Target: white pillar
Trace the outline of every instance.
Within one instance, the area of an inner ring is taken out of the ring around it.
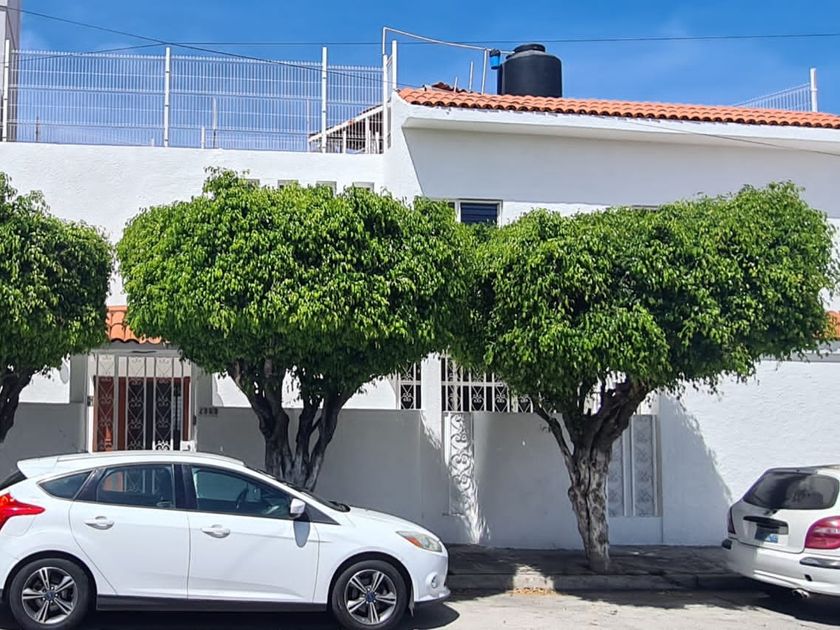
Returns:
[[[169,147],[170,107],[170,91],[171,69],[171,51],[170,47],[166,47],[165,52],[165,73],[164,96],[164,108],[163,131],[163,147]]]
[[[387,128],[389,115],[389,92],[388,85],[389,81],[388,72],[388,56],[383,49],[382,66],[382,100],[383,106],[381,118],[381,123],[382,127],[381,131],[384,135]],[[377,141],[377,147],[374,153],[379,153],[378,143]],[[384,153],[384,145],[382,148]]]
[[[818,98],[817,87],[816,68],[810,68],[810,103],[812,112],[818,112]]]
[[[3,68],[2,89],[2,126],[0,129],[0,141],[8,141],[9,107],[10,60],[11,44],[10,40],[6,38],[4,46]]]
[[[321,135],[320,152],[325,153],[327,149],[327,105],[328,73],[328,63],[327,48],[323,46],[322,51],[321,93]]]

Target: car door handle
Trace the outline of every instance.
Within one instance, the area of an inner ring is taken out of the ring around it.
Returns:
[[[97,517],[92,519],[85,520],[85,524],[95,529],[101,530],[105,530],[109,529],[114,526],[114,522],[106,517],[102,516]]]
[[[221,526],[217,525],[213,525],[213,526],[202,528],[201,531],[206,534],[212,537],[217,538],[225,538],[230,534],[230,530]]]

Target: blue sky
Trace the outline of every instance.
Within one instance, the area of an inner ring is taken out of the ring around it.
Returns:
[[[23,0],[23,8],[174,41],[372,42],[364,46],[330,45],[330,58],[333,63],[378,64],[381,26],[385,25],[450,40],[536,40],[570,38],[772,33],[807,33],[840,31],[840,1],[822,0],[803,3],[772,0],[708,0],[701,2],[650,0],[645,2],[534,0],[525,3],[464,0],[425,0],[418,2],[325,0],[301,3],[275,0],[146,0],[140,3],[108,0]],[[549,44],[549,49],[563,59],[566,96],[706,103],[733,103],[807,81],[809,66],[819,68],[820,110],[840,113],[840,38],[813,39],[574,44]],[[405,45],[400,48],[400,83],[415,84],[458,80],[461,85],[467,83],[469,60],[481,57],[425,45]],[[130,38],[23,16],[23,47],[56,50],[92,50],[140,43]],[[318,45],[260,47],[212,45],[217,49],[277,59],[320,59]]]

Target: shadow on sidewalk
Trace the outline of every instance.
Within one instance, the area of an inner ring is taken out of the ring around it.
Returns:
[[[93,613],[79,629],[84,630],[227,630],[234,628],[241,630],[340,630],[331,615],[324,613],[129,613]],[[407,613],[398,630],[433,630],[449,626],[459,618],[459,614],[446,604],[418,610],[414,617]],[[0,630],[19,630],[7,608],[3,605],[0,609]]]

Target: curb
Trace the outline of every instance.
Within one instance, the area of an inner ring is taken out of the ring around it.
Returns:
[[[523,589],[531,589],[561,592],[604,591],[666,591],[709,590],[722,591],[755,589],[754,585],[748,580],[739,576],[730,574],[714,574],[696,575],[692,574],[638,575],[545,575],[534,573],[519,573],[514,575],[508,574],[450,574],[447,579],[447,585],[454,591],[509,591]]]

